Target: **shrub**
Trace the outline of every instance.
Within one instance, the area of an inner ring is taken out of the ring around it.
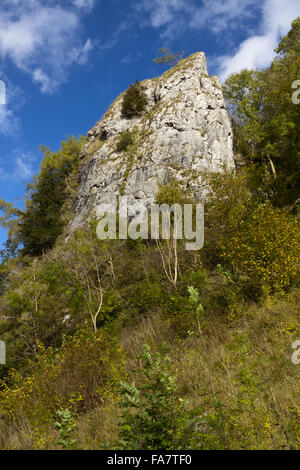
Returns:
[[[181,185],[175,178],[171,178],[168,183],[159,183],[158,191],[155,200],[156,204],[167,204],[171,206],[176,203],[182,205],[186,203],[192,203],[191,196],[188,190]]]
[[[15,269],[11,276],[5,292],[0,298],[0,310],[4,316],[15,320],[13,329],[10,321],[0,321],[0,335],[10,346],[10,351],[7,367],[20,369],[26,367],[29,358],[35,357],[38,351],[37,342],[41,343],[46,347],[50,346],[56,348],[61,346],[63,334],[72,334],[82,320],[85,312],[84,286],[78,277],[74,276],[71,268],[62,259],[58,261],[45,257],[45,259],[36,259],[19,269]],[[67,313],[70,321],[64,322]]]
[[[197,266],[195,270],[186,266],[178,283],[178,293],[184,295],[185,295],[189,285],[193,285],[202,295],[207,284],[208,279],[207,274],[203,268]],[[190,261],[188,258],[187,260],[189,263]]]
[[[191,333],[196,331],[196,319],[194,306],[189,302],[187,296],[182,296],[174,295],[169,297],[169,301],[167,307],[166,317],[169,325],[179,339],[185,338],[191,334]]]
[[[218,263],[222,263],[222,259],[219,247],[221,239],[231,238],[235,234],[239,233],[239,226],[253,207],[255,201],[248,187],[248,180],[247,175],[243,173],[239,173],[236,177],[232,174],[220,174],[212,175],[207,179],[212,192],[211,196],[205,207],[205,241],[203,249],[201,253],[206,266],[215,267]]]
[[[177,393],[177,374],[172,371],[170,357],[167,355],[163,344],[161,352],[151,354],[149,345],[145,345],[141,357],[143,367],[138,372],[142,373],[143,379],[139,389],[134,382],[130,384],[121,382],[121,390],[122,400],[121,404],[122,414],[119,426],[120,446],[124,449],[152,449],[178,449],[189,419],[189,413],[187,409],[187,401],[179,397]]]
[[[25,418],[32,424],[36,426],[53,421],[58,410],[68,409],[78,411],[102,402],[114,393],[114,387],[123,376],[123,353],[115,339],[102,332],[94,335],[90,328],[84,327],[71,338],[65,338],[63,345],[58,351],[51,348],[46,349],[40,344],[37,363],[32,364],[32,371],[30,375],[25,377],[15,370],[11,370],[6,380],[2,382],[2,388],[0,392],[0,400],[1,410],[13,420],[21,421]]]
[[[137,79],[135,85],[130,85],[129,89],[125,93],[123,98],[121,114],[123,118],[128,119],[135,117],[140,116],[146,108],[147,102],[147,98],[142,86]]]
[[[133,144],[134,141],[132,133],[131,134],[130,130],[125,130],[119,135],[119,139],[117,145],[117,152],[122,152],[126,150],[129,146]]]
[[[128,286],[124,292],[128,299],[130,299],[129,305],[136,308],[139,314],[144,314],[161,306],[166,302],[167,296],[164,291],[162,284],[158,280],[150,279],[152,280],[147,280],[134,283]]]
[[[278,291],[284,290],[290,286],[292,279],[296,276],[297,270],[297,266],[300,260],[299,251],[299,228],[295,218],[287,213],[274,208],[268,202],[259,205],[247,219],[241,221],[238,231],[232,231],[230,237],[222,237],[220,244],[222,258],[249,281],[255,292],[267,294]]]
[[[73,432],[77,427],[77,424],[72,415],[71,411],[67,409],[63,410],[58,410],[56,414],[58,419],[53,425],[59,430],[59,435],[60,439],[56,443],[61,446],[65,449],[73,449],[77,442],[77,440],[72,438],[71,436]]]

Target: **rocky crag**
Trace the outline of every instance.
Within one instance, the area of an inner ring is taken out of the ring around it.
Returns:
[[[70,224],[71,231],[80,226],[94,214],[98,205],[112,202],[116,195],[127,195],[129,205],[138,202],[148,206],[154,201],[159,183],[167,183],[174,177],[190,189],[193,194],[199,197],[206,195],[206,186],[203,174],[234,170],[234,162],[232,146],[232,132],[219,80],[217,76],[210,77],[207,73],[206,59],[204,53],[199,52],[185,59],[159,77],[142,82],[148,101],[147,108],[141,117],[130,119],[124,119],[121,112],[122,104],[122,94],[118,97],[103,117],[88,134],[88,141],[81,156],[82,162],[79,176],[80,180],[78,192],[74,202],[75,217]],[[117,144],[121,133],[126,130],[130,130],[134,142],[123,152],[117,151]]]

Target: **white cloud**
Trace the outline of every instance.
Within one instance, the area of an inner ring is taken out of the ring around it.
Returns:
[[[23,154],[21,156],[17,158],[16,162],[16,166],[14,171],[13,178],[19,181],[28,181],[31,179],[34,172],[33,167],[31,155]]]
[[[155,28],[163,28],[161,36],[171,39],[177,36],[179,30],[181,32],[188,28],[197,29],[205,27],[216,33],[226,30],[241,27],[241,23],[252,14],[252,7],[257,7],[257,0],[202,0],[200,7],[194,0],[152,0],[150,3],[149,0],[143,0],[136,5],[137,11],[145,13],[149,16],[148,23]]]
[[[18,183],[21,182],[27,182],[31,180],[34,173],[34,162],[36,161],[36,157],[33,157],[30,153],[26,153],[16,149],[13,153],[10,158],[10,165],[13,169],[9,171],[1,166],[0,169],[0,180],[8,182]],[[7,161],[7,157],[5,160]]]
[[[40,90],[41,88],[42,93],[51,93],[56,88],[56,84],[55,82],[53,83],[51,79],[44,73],[42,69],[38,68],[33,71],[32,76],[33,82],[40,85]]]
[[[202,0],[202,8],[193,8],[190,24],[191,28],[197,28],[207,26],[215,33],[219,33],[225,30],[240,28],[244,21],[253,15],[253,11],[252,7],[257,7],[257,0]]]
[[[160,29],[162,38],[175,39],[179,32],[181,33],[188,29],[210,31],[218,35],[223,34],[227,38],[229,33],[238,29],[249,34],[249,21],[258,17],[261,21],[255,34],[251,35],[239,45],[232,55],[228,55],[211,60],[217,66],[222,79],[226,78],[229,74],[240,70],[246,67],[251,68],[268,66],[275,55],[274,50],[281,37],[289,31],[292,20],[300,15],[300,0],[263,0],[259,2],[255,0],[203,0],[199,2],[193,0],[142,0],[136,6],[137,11],[144,16],[143,26],[147,24],[154,28]]]
[[[125,65],[129,65],[133,63],[139,61],[137,60],[141,59],[142,55],[140,52],[135,53],[131,52],[125,56],[121,59],[121,63]]]
[[[68,6],[62,6],[62,2],[55,0],[44,1],[40,0],[2,0],[0,7],[0,57],[2,61],[9,60],[22,70],[31,75],[34,82],[40,85],[42,92],[51,93],[67,80],[69,68],[74,64],[84,64],[88,59],[88,55],[92,48],[91,39],[81,42],[81,21],[82,9],[90,10],[95,2],[91,0],[73,0]]]
[[[93,9],[95,1],[93,0],[73,0],[73,3],[75,7],[85,9],[89,11]]]
[[[93,45],[90,39],[88,39],[84,45],[83,47],[76,49],[73,50],[74,54],[73,59],[74,61],[81,65],[83,65],[88,61],[89,55],[94,46]]]
[[[275,55],[274,49],[283,35],[287,34],[290,28],[292,22],[296,17],[300,15],[300,5],[299,0],[284,0],[284,8],[281,0],[265,0],[263,7],[263,15],[260,30],[262,34],[250,37],[241,43],[234,55],[222,57],[218,59],[219,65],[219,71],[221,79],[225,79],[228,75],[239,71],[244,68],[262,68],[269,65]]]
[[[7,105],[0,105],[0,133],[6,136],[12,136],[16,134],[19,130],[19,122],[15,115],[13,111],[8,108]]]
[[[179,11],[189,11],[190,7],[189,2],[185,2],[184,0],[153,0],[150,2],[147,0],[142,0],[137,6],[138,11],[144,11],[149,13],[151,25],[156,28],[166,25],[174,21],[176,16]]]

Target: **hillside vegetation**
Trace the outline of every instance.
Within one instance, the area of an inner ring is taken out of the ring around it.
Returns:
[[[291,31],[279,44],[276,58],[266,70],[245,70],[228,78],[224,90],[233,125],[235,153],[241,165],[236,174],[207,175],[212,197],[205,208],[205,245],[201,251],[186,251],[184,241],[110,240],[102,241],[97,238],[95,219],[66,238],[68,224],[72,217],[72,202],[78,183],[79,156],[86,139],[68,137],[57,153],[43,147],[44,155],[39,174],[29,186],[25,210],[21,211],[4,201],[0,201],[2,225],[8,228],[8,238],[0,266],[0,338],[7,344],[7,364],[0,367],[0,449],[300,449],[300,422],[299,365],[292,363],[292,342],[300,339],[299,214],[300,192],[300,106],[292,103],[293,82],[300,79],[300,21],[300,17],[293,22]],[[157,203],[191,202],[190,190],[172,181],[158,190]],[[120,137],[120,151],[131,143],[129,134]]]

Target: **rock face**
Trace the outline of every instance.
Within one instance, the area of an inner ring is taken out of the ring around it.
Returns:
[[[230,171],[234,169],[234,163],[232,147],[232,132],[223,97],[220,83],[217,77],[208,77],[206,62],[204,53],[196,53],[181,62],[158,78],[142,82],[148,101],[147,110],[139,118],[123,119],[121,115],[122,95],[115,101],[105,115],[88,134],[88,142],[81,157],[83,161],[80,171],[80,183],[78,193],[74,203],[75,216],[70,227],[71,232],[94,215],[98,205],[111,202],[116,195],[127,195],[129,204],[139,202],[149,206],[154,200],[160,183],[167,183],[171,178],[175,178],[190,188],[191,192],[199,197],[204,196],[206,191],[203,175],[214,172]],[[123,153],[116,150],[121,131],[130,130],[135,141]]]

